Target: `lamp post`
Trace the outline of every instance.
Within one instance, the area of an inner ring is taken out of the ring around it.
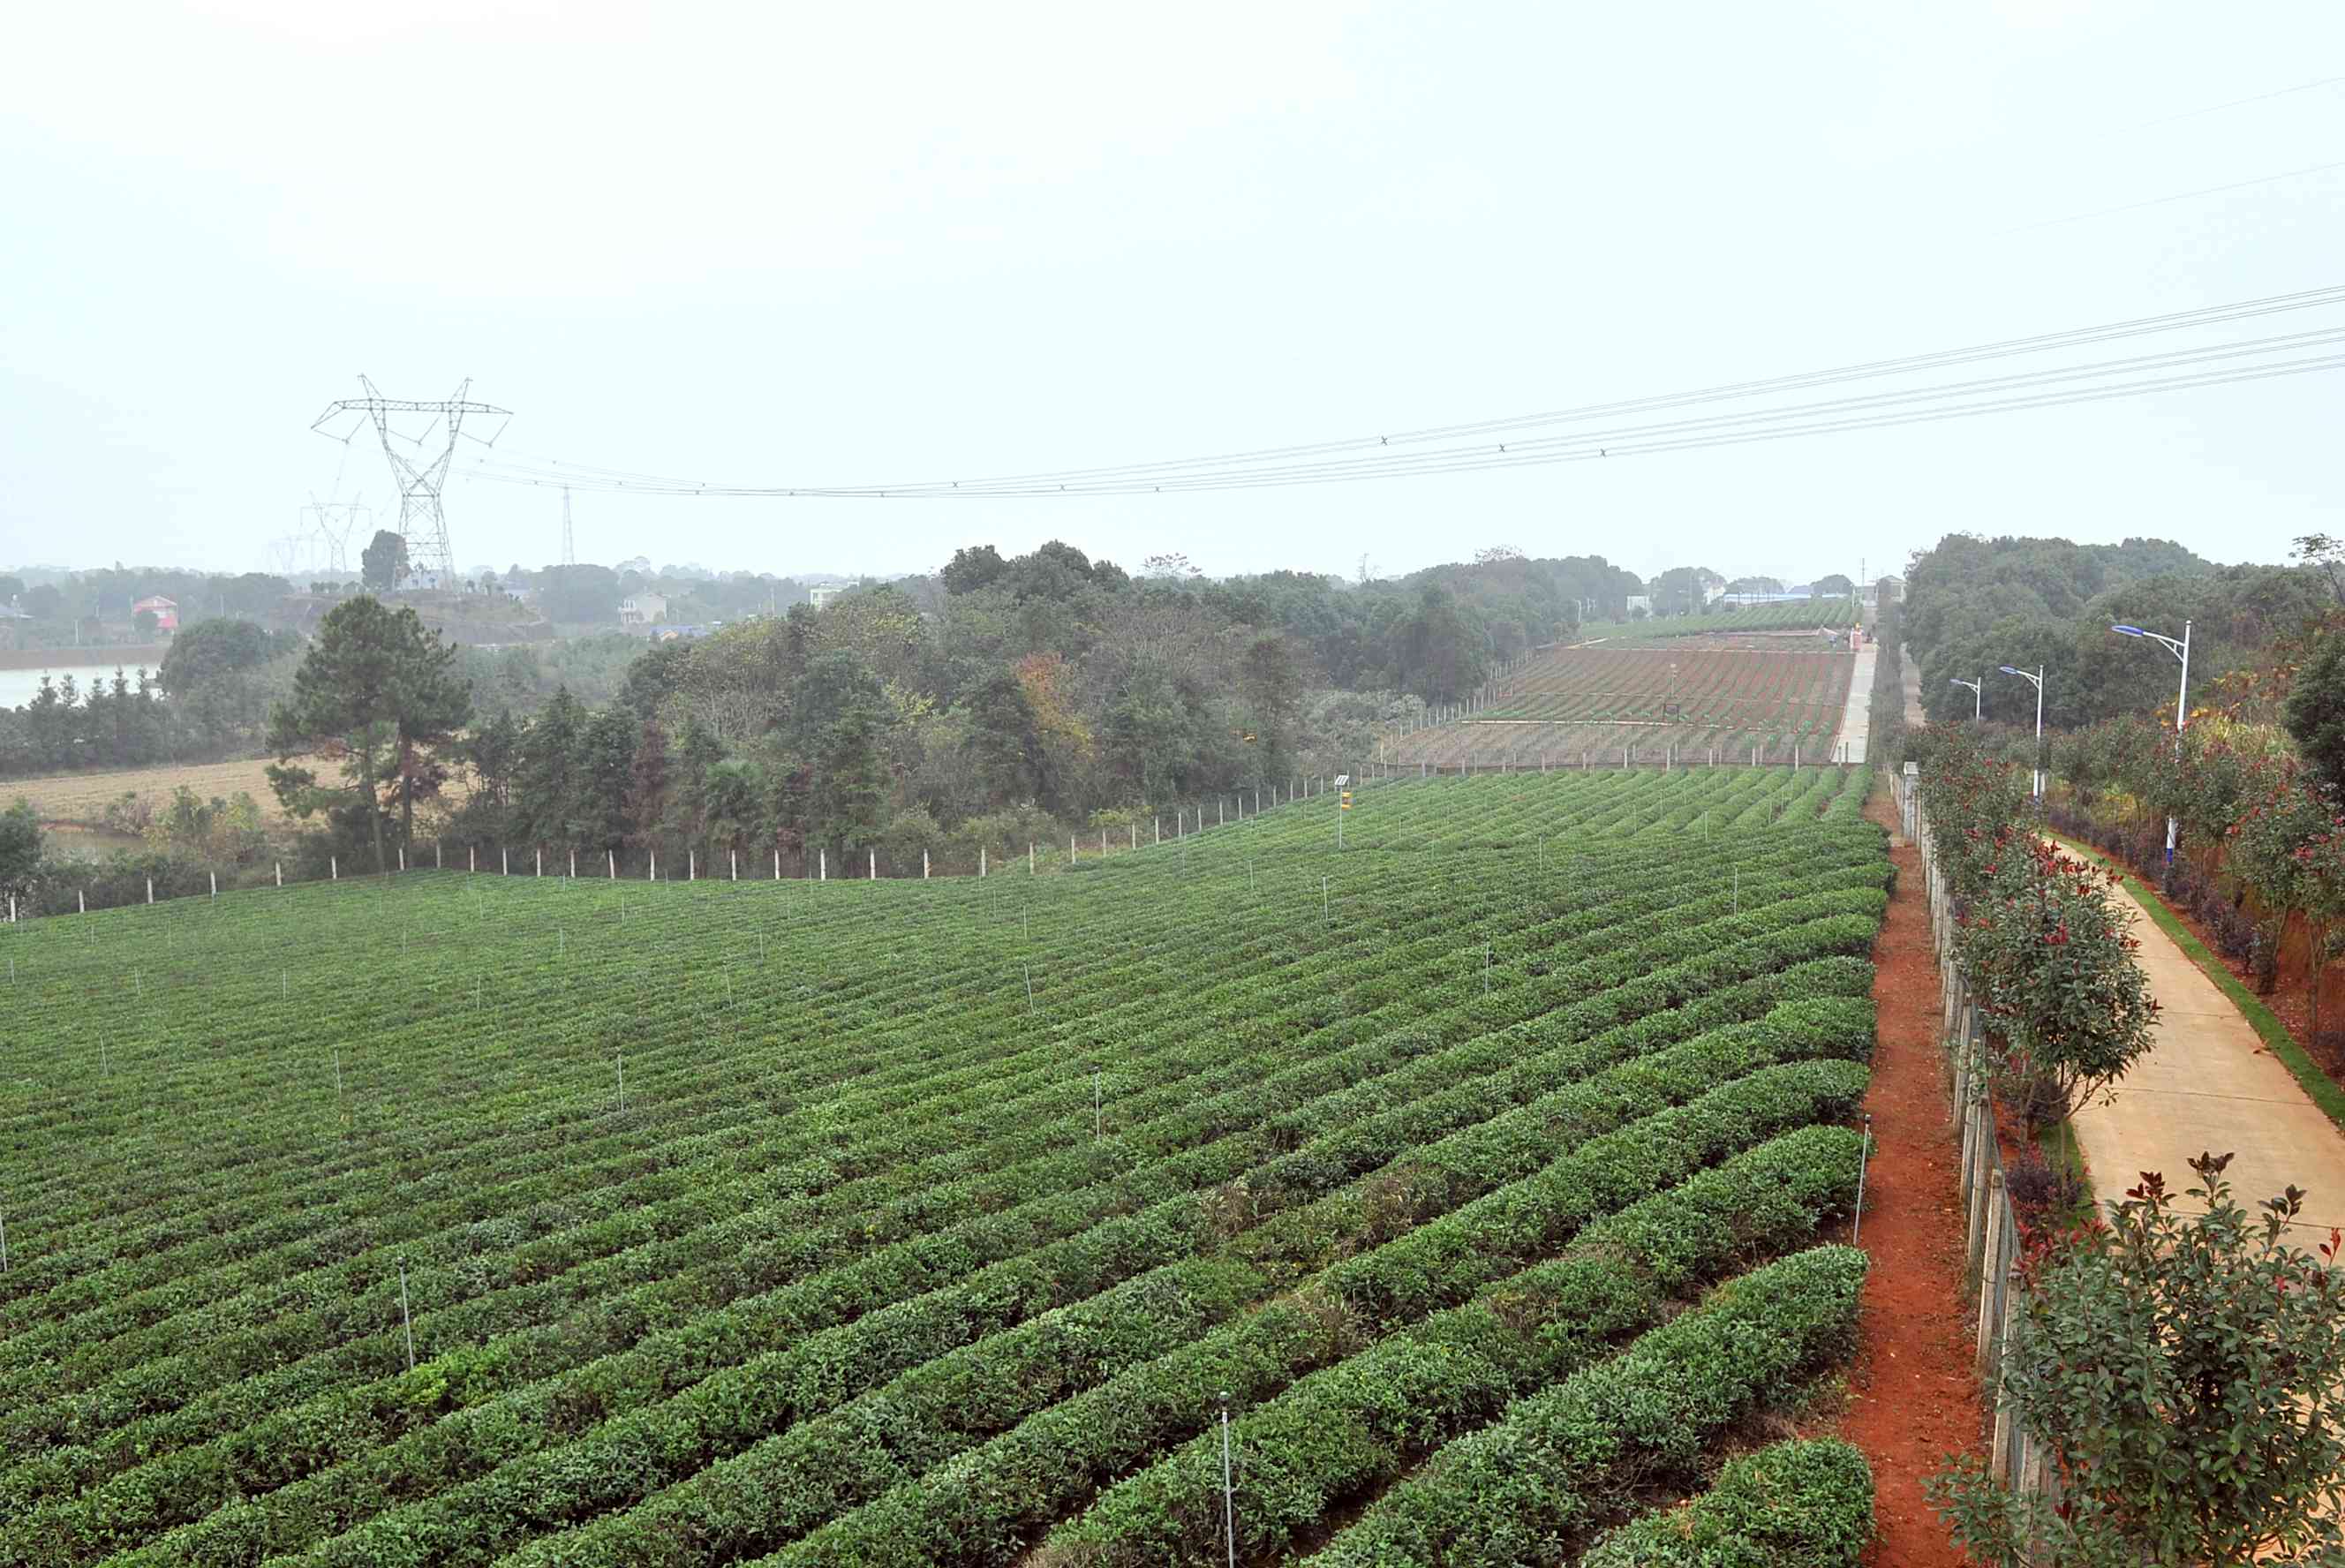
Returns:
[[[2110,629],[2113,632],[2156,642],[2163,645],[2179,660],[2181,669],[2176,713],[2176,753],[2178,761],[2181,749],[2181,734],[2187,722],[2187,695],[2192,621],[2186,619],[2184,637],[2179,641],[2128,624],[2113,624]],[[2177,842],[2177,822],[2170,814],[2167,823],[2166,864],[2171,866]]]
[[[1974,723],[1983,721],[1983,680],[1968,681],[1952,677],[1949,683],[1961,687],[1964,687],[1973,691],[1974,694]]]
[[[2038,670],[2032,673],[2011,666],[2000,666],[2000,673],[2030,680],[2036,688],[2035,751],[2035,767],[2032,770],[2035,798],[2040,802],[2045,793],[2044,771],[2041,766],[2042,757],[2042,728],[2045,666],[2039,665]]]

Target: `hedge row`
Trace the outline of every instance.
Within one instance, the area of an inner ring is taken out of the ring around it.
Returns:
[[[218,1378],[240,1376],[239,1364],[279,1365],[299,1348],[286,1339],[301,1330],[287,1314],[324,1314],[335,1320],[387,1315],[399,1286],[378,1255],[289,1278],[268,1277],[269,1299],[234,1294],[231,1281],[269,1259],[246,1259],[233,1271],[184,1271],[165,1287],[112,1299],[104,1310],[71,1315],[0,1344],[0,1364],[31,1362],[51,1343],[70,1344],[71,1353],[41,1368],[44,1394],[85,1384],[90,1372],[117,1374],[157,1351],[183,1355],[209,1338],[237,1330],[237,1343],[211,1352]],[[1016,1090],[1039,1085],[1071,1110],[1081,1088],[1068,1082],[1061,1052],[1043,1054],[1032,1083],[1008,1076],[1009,1061],[991,1077],[960,1085],[953,1098],[884,1104],[871,1114],[880,1135],[842,1150],[825,1146],[855,1119],[856,1100],[830,1103],[812,1133],[793,1141],[765,1119],[736,1135],[752,1170],[777,1168],[792,1158],[825,1151],[803,1179],[820,1186],[868,1177],[959,1141],[944,1117],[1009,1113]],[[1659,886],[1606,901],[1599,909],[1535,928],[1534,942],[1548,931],[1572,937],[1558,956],[1573,957],[1629,946],[1629,938],[1677,935],[1711,912],[1702,902],[1674,908],[1683,892],[1664,878]],[[451,1201],[454,1255],[468,1280],[492,1280],[477,1252],[483,1214],[508,1214],[550,1197],[552,1157],[529,1161],[523,1175],[537,1185],[504,1188],[489,1179]],[[1432,967],[1410,964],[1410,955],[1386,950],[1349,966],[1403,1001],[1421,996]],[[407,1238],[430,1239],[440,1211],[420,1203],[390,1232],[371,1238],[378,1249]],[[1251,1020],[1246,1032],[1272,1041],[1292,1035],[1294,1009],[1234,1008]],[[588,1171],[598,1186],[571,1201],[592,1209],[618,1202],[619,1171]],[[1753,866],[1753,903],[1792,885],[1773,865]],[[1812,866],[1811,889],[1860,884],[1868,873]],[[422,1266],[411,1266],[409,1286],[427,1304],[442,1282]],[[1454,959],[1457,945],[1453,937],[1420,944],[1427,953]],[[648,1189],[627,1202],[631,1211],[659,1194]],[[672,1170],[686,1162],[672,1155],[652,1168]],[[1197,1019],[1177,1025],[1194,1042]],[[533,1261],[516,1262],[541,1278],[545,1269]],[[697,1159],[708,1159],[709,1145],[695,1140]],[[1706,901],[1725,914],[1726,895]],[[140,1369],[141,1382],[156,1385],[154,1372]],[[655,1222],[655,1217],[630,1217],[638,1225]]]
[[[1129,1304],[1115,1304],[1096,1322],[1091,1309],[1072,1310],[931,1362],[831,1415],[801,1424],[729,1462],[709,1467],[642,1508],[543,1543],[543,1553],[523,1553],[523,1563],[542,1555],[563,1562],[703,1563],[731,1559],[786,1540],[976,1445],[1003,1427],[1140,1362],[1136,1355],[1119,1365],[1106,1349]],[[1383,1229],[1406,1222],[1406,1199],[1361,1215],[1362,1221]],[[1849,1004],[1840,1014],[1843,1025],[1859,1022],[1866,1033],[1841,1043],[1853,1052],[1869,1037],[1870,1016],[1863,1004]],[[1771,1032],[1787,1049],[1807,1049],[1799,1021],[1786,1018]],[[1823,1005],[1802,1003],[1778,1012],[1815,1015]],[[1258,1244],[1240,1250],[1260,1257]]]
[[[808,1420],[915,1368],[1150,1271],[1162,1259],[1214,1249],[1224,1228],[1248,1226],[1223,1249],[1227,1256],[1261,1271],[1258,1294],[1284,1275],[1315,1269],[1329,1250],[1357,1236],[1369,1217],[1361,1202],[1311,1202],[1433,1138],[1467,1109],[1421,1101],[1276,1159],[1248,1177],[1244,1206],[1174,1200],[970,1277],[967,1284],[916,1298],[763,1355],[744,1341],[719,1371],[679,1396],[622,1417],[572,1444],[521,1453],[479,1481],[452,1487],[421,1503],[394,1509],[311,1553],[314,1563],[381,1565],[506,1551],[532,1535],[573,1522],[721,1462],[763,1435]],[[1787,1106],[1802,1087],[1761,1085],[1752,1107],[1718,1111],[1710,1120],[1742,1127]],[[1616,1127],[1667,1094],[1622,1090],[1591,1114]],[[756,1332],[768,1343],[789,1330],[761,1322]],[[1807,1098],[1845,1087],[1846,1077],[1807,1090]]]
[[[1218,1354],[1171,1360],[1055,1406],[965,1456],[909,1481],[774,1554],[776,1565],[1000,1564],[1015,1560],[1052,1521],[1111,1481],[1196,1435],[1211,1419],[1218,1391],[1228,1390],[1241,1409],[1284,1388],[1302,1367],[1244,1343]],[[1678,1183],[1712,1159],[1846,1111],[1861,1098],[1867,1073],[1853,1063],[1822,1060],[1769,1068],[1619,1133],[1592,1140],[1539,1174],[1326,1272],[1315,1290],[1294,1299],[1294,1317],[1333,1319],[1370,1335],[1396,1327],[1393,1303],[1404,1298],[1423,1304],[1419,1315],[1460,1303],[1568,1243],[1582,1226]],[[1483,1246],[1489,1251],[1486,1268],[1427,1268],[1428,1259],[1459,1259]],[[551,1560],[559,1561],[559,1539],[547,1543]]]
[[[629,1340],[591,1333],[598,1320],[622,1334],[644,1320],[630,1312],[603,1319],[573,1318],[546,1343],[500,1340],[441,1358],[425,1367],[275,1416],[255,1410],[249,1425],[204,1448],[148,1464],[63,1513],[49,1510],[25,1522],[44,1557],[68,1547],[75,1556],[137,1539],[157,1525],[227,1504],[199,1534],[242,1542],[258,1531],[279,1547],[287,1543],[280,1521],[289,1514],[349,1520],[359,1504],[341,1484],[324,1496],[312,1487],[279,1500],[256,1495],[315,1470],[398,1442],[365,1467],[376,1479],[359,1492],[412,1492],[434,1473],[473,1470],[482,1462],[455,1458],[469,1447],[462,1423],[435,1436],[428,1427],[402,1443],[401,1433],[450,1407],[478,1404],[530,1371],[553,1379],[561,1361],[624,1349]],[[1758,1012],[1781,997],[1860,996],[1870,987],[1870,966],[1853,957],[1812,959],[1771,971],[1761,966],[1839,947],[1847,939],[1827,921],[1738,946],[1702,963],[1759,970],[1754,977],[1705,995],[1691,1004],[1614,1030],[1599,1041],[1537,1052],[1514,1069],[1520,1089],[1540,1087],[1541,1075],[1572,1076]],[[540,1404],[493,1413],[494,1429],[538,1442],[555,1440],[587,1409],[625,1409],[624,1382],[600,1375],[589,1388],[612,1391],[587,1398],[587,1390],[543,1382]],[[1384,1093],[1373,1081],[1329,1099],[1311,1117],[1286,1112],[1268,1125],[1273,1148],[1295,1146],[1344,1125],[1341,1108],[1382,1108]],[[746,1233],[726,1240],[740,1253],[725,1266],[745,1284],[758,1278],[769,1241]],[[1521,1043],[1502,1037],[1468,1043],[1477,1057],[1520,1053]],[[700,1288],[663,1296],[704,1309],[725,1299],[704,1281]],[[1668,991],[1666,974],[1642,989],[1656,1002]],[[1538,1128],[1562,1112],[1561,1102],[1538,1108]],[[1492,1158],[1481,1140],[1474,1140],[1475,1158]],[[391,1462],[411,1448],[419,1457],[411,1463]],[[239,1491],[253,1501],[228,1501]]]
[[[1696,1472],[1706,1446],[1733,1423],[1792,1392],[1807,1376],[1853,1347],[1866,1256],[1857,1249],[1828,1245],[1767,1265],[1721,1288],[1704,1306],[1644,1335],[1619,1358],[1592,1367],[1511,1407],[1503,1420],[1442,1449],[1423,1474],[1393,1489],[1317,1557],[1330,1568],[1408,1568],[1412,1565],[1512,1564],[1568,1557],[1589,1533],[1632,1507],[1640,1486]]]
[[[1874,1479],[1862,1452],[1845,1442],[1827,1439],[1782,1442],[1728,1462],[1711,1489],[1681,1506],[1650,1512],[1611,1533],[1580,1559],[1581,1568],[1855,1568],[1874,1531]]]
[[[1589,1228],[1563,1258],[1498,1282],[1468,1306],[1441,1312],[1318,1374],[1233,1421],[1234,1515],[1240,1555],[1262,1561],[1286,1552],[1339,1507],[1389,1483],[1432,1450],[1497,1416],[1509,1401],[1587,1365],[1614,1341],[1658,1324],[1671,1295],[1736,1267],[1811,1242],[1822,1225],[1850,1210],[1857,1189],[1862,1138],[1846,1128],[1818,1127],[1790,1133]],[[1124,1568],[1201,1562],[1225,1539],[1219,1434],[1210,1432],[1104,1492],[1088,1513],[1053,1533],[1050,1544],[1070,1563],[1095,1562]]]
[[[105,1391],[67,1399],[46,1408],[66,1411],[65,1419],[44,1419],[38,1411],[13,1416],[5,1427],[13,1443],[82,1442],[152,1407],[179,1407],[199,1391],[183,1379],[168,1378],[169,1366],[149,1365],[124,1377],[118,1395],[137,1401],[127,1408]],[[282,1360],[288,1334],[298,1331],[299,1322],[272,1322],[269,1332],[240,1335],[235,1345],[222,1347],[204,1359],[217,1379],[232,1377],[240,1364],[268,1366]],[[399,1286],[396,1278],[378,1258],[371,1266],[379,1276],[371,1301],[341,1300],[318,1309],[326,1322],[390,1321],[394,1314]],[[1445,987],[1417,987],[1413,1006],[1471,1007],[1470,1018],[1448,1033],[1463,1038],[1475,1028],[1496,1027],[1493,1005],[1477,995],[1478,986],[1461,981]],[[431,1319],[442,1278],[424,1270],[411,1272],[410,1285],[421,1315]],[[508,1319],[448,1322],[444,1327],[451,1339],[476,1339],[516,1326]],[[854,1170],[889,1169],[883,1154],[901,1157],[909,1153],[900,1132],[887,1150],[852,1156]],[[1680,930],[1649,941],[1632,952],[1651,956],[1682,947],[1686,934]],[[396,1364],[401,1347],[380,1334],[371,1346],[374,1361]],[[840,1179],[851,1156],[844,1151],[823,1161],[813,1176]],[[655,1258],[645,1262],[652,1278],[673,1274],[674,1262]],[[758,1229],[766,1231],[788,1222],[787,1214],[759,1215]],[[1377,1020],[1353,1020],[1359,1027],[1343,1032],[1374,1036]],[[1521,995],[1511,999],[1511,1017],[1518,1017],[1533,998]],[[1061,1088],[1081,1092],[1062,1068],[1055,1074]],[[946,1124],[929,1122],[923,1136],[932,1140]],[[141,1433],[139,1446],[151,1450],[153,1433]],[[1796,878],[1777,879],[1778,889],[1796,885]],[[963,1215],[969,1210],[947,1205],[946,1212]],[[469,1265],[468,1275],[478,1279],[479,1263]],[[275,1393],[281,1400],[285,1393],[281,1374]],[[390,1371],[388,1365],[376,1365],[375,1376]],[[1589,940],[1599,942],[1606,928],[1600,928]],[[1775,924],[1801,911],[1795,909],[1776,918]],[[568,1310],[574,1303],[564,1300],[557,1310]],[[776,1178],[775,1184],[787,1191],[790,1184]],[[1178,1084],[1167,1087],[1167,1096],[1177,1096]],[[1569,976],[1558,977],[1558,984],[1573,984]],[[222,1308],[222,1314],[232,1319],[233,1308]],[[1233,1071],[1220,1076],[1244,1077]]]

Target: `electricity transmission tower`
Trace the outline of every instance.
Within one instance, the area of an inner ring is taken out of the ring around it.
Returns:
[[[312,493],[311,503],[300,510],[310,529],[323,543],[323,566],[337,581],[348,575],[347,541],[354,528],[362,527],[372,512],[355,497],[350,501],[320,502]]]
[[[466,400],[470,379],[461,383],[452,398],[436,402],[386,399],[368,378],[360,376],[366,397],[335,401],[313,422],[312,429],[348,444],[367,422],[374,424],[401,493],[399,531],[405,541],[410,566],[417,572],[437,573],[443,584],[453,581],[454,568],[441,492],[466,416],[502,416],[509,424],[512,412],[488,404]],[[392,430],[391,414],[423,414],[432,416],[418,435]],[[348,430],[338,434],[325,427],[347,415],[355,415]],[[416,449],[412,458],[393,444],[395,439]],[[492,447],[496,438],[466,437]]]
[[[562,520],[561,561],[563,565],[576,565],[574,540],[571,511],[571,488],[565,485],[563,489],[563,516]]]

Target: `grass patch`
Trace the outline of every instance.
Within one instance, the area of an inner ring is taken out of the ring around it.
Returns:
[[[2050,1166],[2073,1177],[2089,1189],[2089,1183],[2083,1158],[2071,1121],[2064,1119],[2037,1134],[2036,1144],[2039,1152]]]
[[[2345,1091],[2319,1066],[2278,1017],[2136,875],[2095,849],[2053,835],[2063,847],[2117,872],[2124,886],[2163,930],[2228,997],[2269,1050],[2286,1067],[2309,1097],[2333,1123],[2345,1129]]]

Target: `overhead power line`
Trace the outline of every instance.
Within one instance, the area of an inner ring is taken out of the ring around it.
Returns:
[[[1999,231],[2005,236],[2144,209],[2148,207],[2251,187],[2345,167],[2345,160],[2338,160],[2222,185],[2167,195],[2115,207],[2038,221]]]
[[[875,485],[721,485],[630,470],[521,458],[483,459],[472,476],[499,481],[654,494],[891,499],[1088,495],[1259,488],[1501,468],[1725,445],[2208,387],[2335,368],[2345,354],[2280,361],[2277,355],[2345,340],[2345,329],[2295,332],[2224,344],[1689,419],[1623,423],[1629,417],[2037,353],[2345,303],[2345,285],[1950,349],[1541,413],[1190,459],[947,481]],[[1522,436],[1521,432],[1601,420],[1616,421],[1575,433]]]
[[[2167,116],[2127,127],[2129,132],[2178,122],[2233,108],[2344,83],[2345,76],[2329,76],[2289,86]]]

